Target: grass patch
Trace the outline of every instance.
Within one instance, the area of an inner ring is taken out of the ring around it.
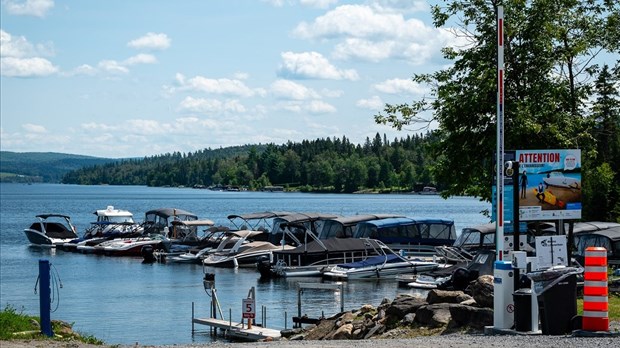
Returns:
[[[52,330],[55,336],[49,337],[40,333],[39,317],[27,315],[17,311],[14,307],[8,305],[0,313],[0,340],[23,339],[38,339],[42,340],[49,339],[61,341],[76,341],[103,346],[104,342],[91,335],[83,335],[71,330],[72,324],[56,320],[52,320]]]

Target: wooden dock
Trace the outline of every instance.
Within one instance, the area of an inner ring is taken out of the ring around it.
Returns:
[[[271,339],[276,340],[281,338],[280,330],[272,329],[254,325],[251,329],[249,329],[241,323],[236,323],[226,320],[211,318],[192,318],[193,323],[205,325],[221,330],[225,336],[237,339],[251,341],[257,341],[267,339]]]

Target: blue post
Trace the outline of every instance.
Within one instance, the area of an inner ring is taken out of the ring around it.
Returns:
[[[50,265],[48,260],[39,259],[39,271],[40,315],[40,319],[41,333],[46,335],[49,337],[53,336],[51,321],[51,298],[50,275]]]

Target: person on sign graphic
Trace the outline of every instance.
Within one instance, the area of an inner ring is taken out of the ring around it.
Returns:
[[[541,203],[543,203],[545,198],[544,190],[544,186],[542,182],[541,181],[538,185],[538,187],[536,197],[539,201]]]
[[[521,198],[526,198],[526,190],[528,182],[526,171],[524,170],[520,178],[521,192]]]

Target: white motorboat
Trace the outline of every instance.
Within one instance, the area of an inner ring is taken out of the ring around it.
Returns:
[[[328,279],[337,280],[372,279],[373,278],[393,278],[399,274],[410,273],[415,273],[434,270],[438,268],[439,264],[435,262],[418,259],[413,259],[402,256],[396,253],[381,242],[377,240],[367,239],[367,242],[379,251],[377,255],[369,257],[364,260],[336,265],[323,272],[323,277]]]
[[[78,251],[84,253],[92,252],[93,247],[103,241],[116,238],[137,237],[143,233],[143,226],[134,221],[132,213],[126,210],[116,209],[112,206],[108,206],[106,209],[96,210],[94,214],[97,218],[85,232],[82,238],[75,239],[58,247],[66,251]]]
[[[249,266],[254,267],[259,259],[265,256],[269,257],[272,251],[281,248],[271,243],[264,241],[252,241],[248,240],[263,233],[264,232],[258,231],[241,230],[243,231],[233,231],[227,232],[228,236],[219,245],[215,252],[209,254],[203,261],[203,265],[208,266],[232,267]],[[228,248],[231,239],[237,239],[233,246]]]
[[[548,173],[547,177],[543,178],[544,183],[548,186],[552,186],[573,189],[580,189],[580,180],[571,177],[565,176],[560,172],[555,171]]]
[[[29,228],[23,229],[26,236],[33,246],[54,248],[58,245],[63,244],[72,240],[78,238],[75,227],[72,223],[70,217],[62,214],[43,214],[35,216],[38,220],[31,224]]]

